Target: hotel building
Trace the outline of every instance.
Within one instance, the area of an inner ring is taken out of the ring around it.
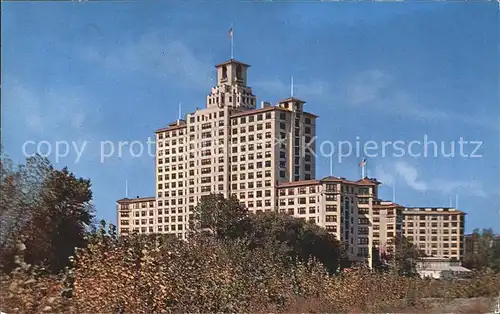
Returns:
[[[464,233],[465,213],[454,208],[405,208],[403,212],[404,228],[404,236],[428,256],[432,257],[462,260],[464,253]]]
[[[178,120],[156,131],[156,198],[124,199],[117,201],[119,234],[128,234],[134,231],[141,233],[169,233],[185,238],[191,213],[202,196],[220,192],[226,197],[234,194],[251,212],[280,211],[315,222],[349,244],[349,252],[354,259],[364,260],[368,257],[372,243],[370,222],[373,202],[377,197],[378,181],[369,179],[353,181],[332,177],[315,180],[315,157],[316,115],[304,111],[305,101],[291,97],[279,101],[276,106],[263,101],[258,109],[256,97],[247,83],[249,65],[233,60],[216,65],[217,75],[217,84],[206,98],[206,107],[186,115],[185,119]]]
[[[403,206],[378,200],[378,181],[370,178],[354,181],[336,177],[315,178],[316,115],[304,111],[305,101],[292,97],[281,100],[275,106],[263,101],[258,109],[256,97],[247,83],[247,73],[250,66],[235,60],[230,60],[216,66],[217,74],[217,84],[206,98],[206,107],[195,111],[161,129],[156,131],[156,197],[117,200],[119,235],[134,233],[167,233],[185,239],[193,209],[204,195],[220,193],[227,197],[234,194],[252,213],[278,211],[315,223],[334,235],[346,245],[351,260],[371,264],[373,247],[378,247],[381,252],[394,252],[394,238],[402,233]],[[405,209],[406,217],[407,236],[414,238],[418,235],[417,245],[437,254],[458,255],[453,246],[461,244],[460,240],[452,240],[451,228],[449,238],[449,249],[435,247],[434,236],[446,236],[434,234],[432,214],[419,214],[416,210]],[[426,228],[418,229],[422,224],[412,217],[423,217]],[[464,221],[461,215],[456,222]]]
[[[403,213],[404,207],[398,204],[388,201],[376,200],[373,206],[373,243],[375,247],[377,247],[380,253],[384,253],[392,255],[396,252],[396,238],[403,235]]]

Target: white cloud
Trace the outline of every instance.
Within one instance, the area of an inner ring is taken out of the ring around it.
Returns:
[[[375,172],[375,177],[385,185],[392,186],[395,184],[395,176],[392,174],[384,170],[382,166],[381,165],[377,165]]]
[[[6,121],[7,128],[16,133],[24,132],[29,134],[33,134],[53,137],[58,136],[81,136],[85,134],[84,126],[89,123],[89,116],[92,116],[92,123],[97,122],[102,118],[98,111],[88,99],[84,98],[85,92],[77,88],[68,88],[60,89],[50,88],[40,91],[35,90],[28,87],[15,78],[9,77],[5,79],[9,87],[4,94],[3,103],[6,116],[12,117],[12,120]]]
[[[390,186],[398,184],[400,178],[407,186],[416,191],[421,192],[433,191],[438,192],[444,195],[460,194],[484,198],[488,196],[480,182],[472,180],[462,180],[450,179],[434,178],[432,179],[424,178],[418,168],[404,161],[396,161],[393,167],[382,167],[380,164],[376,169],[376,175],[380,180],[382,182]]]
[[[389,74],[377,69],[370,69],[353,76],[344,83],[336,84],[319,80],[294,84],[295,95],[305,101],[330,103],[334,102],[339,105],[343,104],[355,108],[362,106],[368,110],[372,109],[375,113],[382,113],[386,115],[394,115],[412,119],[416,119],[428,121],[444,121],[457,122],[500,130],[500,115],[468,115],[440,110],[431,105],[422,105],[417,103],[410,94],[403,90],[395,89],[392,85],[395,80]],[[257,80],[253,85],[271,94],[284,98],[290,95],[290,83],[285,83],[281,78]],[[332,109],[336,106],[328,106],[327,108]]]
[[[378,100],[380,96],[380,92],[389,84],[390,80],[389,76],[378,69],[370,70],[361,73],[352,79],[347,85],[345,89],[345,95],[348,102],[349,103],[356,106],[369,102]]]
[[[166,32],[155,31],[147,33],[142,36],[138,39],[133,39],[120,45],[120,48],[112,51],[100,50],[95,47],[87,47],[82,50],[81,55],[82,59],[92,63],[97,63],[109,70],[119,73],[123,71],[134,72],[140,72],[153,75],[157,77],[167,77],[172,79],[176,83],[188,84],[192,88],[203,90],[209,90],[215,74],[212,61],[207,56],[197,55],[187,46],[181,41],[176,39],[172,36],[168,36]]]
[[[406,184],[410,187],[418,191],[425,191],[428,189],[428,185],[424,182],[418,179],[418,172],[416,168],[403,161],[400,161],[395,164],[395,170],[398,175],[403,178]]]
[[[355,107],[363,105],[368,105],[364,108],[372,108],[377,111],[392,115],[396,115],[416,119],[446,121],[458,121],[472,125],[476,125],[500,130],[500,117],[497,115],[468,115],[440,110],[431,104],[423,106],[415,101],[410,94],[403,90],[396,89],[391,85],[394,80],[390,75],[377,69],[365,71],[356,75],[348,81],[344,87],[345,91],[345,99],[348,104]]]

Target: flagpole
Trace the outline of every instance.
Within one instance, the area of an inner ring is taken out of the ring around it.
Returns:
[[[231,39],[230,37],[231,43],[231,60],[233,59],[234,53],[234,42],[233,37],[234,39],[234,34],[233,23],[231,23]]]
[[[125,185],[125,198],[128,198],[128,180],[126,180]]]

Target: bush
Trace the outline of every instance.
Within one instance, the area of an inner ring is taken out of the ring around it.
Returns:
[[[145,236],[137,235],[121,238],[116,237],[115,230],[112,225],[107,233],[102,230],[89,239],[89,247],[77,251],[72,267],[56,278],[35,267],[23,263],[19,256],[16,271],[1,278],[0,294],[3,301],[1,310],[8,313],[71,312],[153,313],[222,312],[288,313],[293,312],[346,312],[354,310],[374,312],[397,310],[417,306],[422,298],[464,298],[484,296],[496,296],[500,290],[500,276],[487,273],[479,273],[471,280],[443,281],[399,276],[396,272],[378,273],[363,269],[331,276],[322,264],[312,259],[306,262],[298,262],[291,267],[283,264],[281,254],[263,247],[249,249],[246,240],[227,241],[208,236],[195,236],[187,242],[162,236]]]

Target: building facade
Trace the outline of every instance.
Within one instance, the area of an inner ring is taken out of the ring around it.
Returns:
[[[500,235],[493,235],[486,241],[481,241],[481,235],[478,233],[473,233],[465,235],[465,253],[476,254],[480,253],[481,249],[485,249],[481,246],[485,246],[488,248],[496,247],[500,247]]]
[[[376,200],[373,206],[373,245],[378,249],[381,254],[393,255],[396,250],[396,239],[403,235],[403,214],[404,206],[388,201]]]
[[[391,202],[381,201],[378,197],[379,181],[368,177],[355,181],[331,176],[316,180],[315,150],[316,124],[317,115],[304,111],[305,101],[293,97],[287,98],[274,105],[263,101],[258,108],[256,98],[247,82],[247,73],[250,65],[233,60],[216,65],[217,75],[217,84],[206,97],[206,106],[156,131],[156,154],[155,167],[156,195],[152,197],[118,200],[117,205],[119,234],[124,235],[134,232],[143,233],[166,233],[185,239],[193,209],[204,195],[214,193],[237,197],[251,213],[277,211],[298,217],[323,227],[346,245],[349,256],[352,261],[372,264],[373,248],[377,248],[379,252],[392,253],[395,249],[395,238],[403,233],[420,247],[437,256],[461,256],[463,249],[458,231],[463,233],[463,216],[450,209],[410,209]],[[446,247],[436,243],[435,237],[446,242]]]
[[[157,215],[156,210],[156,201],[155,197],[138,197],[133,199],[124,198],[117,201],[117,210],[118,234],[125,235],[133,233],[134,231],[138,233],[152,233],[158,230],[158,222],[156,218]]]
[[[317,224],[325,229],[346,245],[350,260],[358,262],[366,262],[371,264],[371,250],[373,246],[373,230],[371,222],[373,217],[373,206],[377,198],[379,181],[367,178],[357,181],[350,181],[344,178],[330,176],[319,180],[305,180],[280,183],[277,188],[279,212],[291,215]]]
[[[405,208],[403,212],[404,228],[404,236],[428,256],[439,258],[446,258],[460,260],[463,258],[465,245],[464,233],[465,213],[454,208]]]
[[[206,98],[206,106],[156,131],[156,214],[153,218],[157,225],[145,227],[147,231],[181,234],[183,238],[188,225],[190,214],[202,196],[212,193],[220,193],[225,196],[234,195],[240,199],[251,212],[277,210],[277,188],[280,183],[304,180],[312,180],[315,176],[315,145],[316,115],[304,111],[304,101],[292,97],[282,100],[275,106],[263,101],[258,109],[255,96],[247,83],[247,73],[249,65],[233,60],[216,65],[217,73],[217,84]],[[139,230],[143,230],[143,226],[138,226]],[[118,203],[119,210],[123,207]]]

